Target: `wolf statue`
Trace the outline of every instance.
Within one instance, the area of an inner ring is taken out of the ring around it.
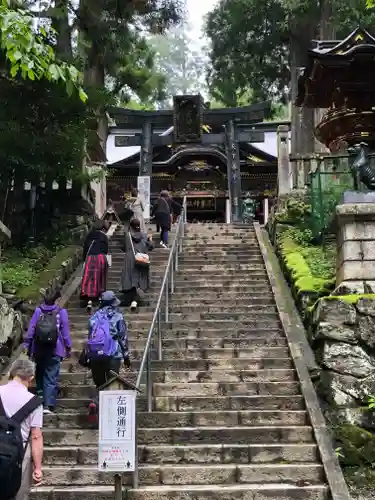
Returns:
[[[351,165],[351,173],[353,177],[354,185],[354,189],[358,192],[360,185],[360,181],[365,185],[367,189],[371,190],[375,190],[375,170],[370,164],[370,160],[369,156],[370,150],[368,144],[364,142],[360,143],[348,148],[349,156],[353,158]]]

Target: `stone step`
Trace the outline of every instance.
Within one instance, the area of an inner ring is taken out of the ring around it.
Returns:
[[[186,485],[193,484],[197,485],[242,484],[248,484],[286,482],[297,485],[302,481],[311,485],[322,483],[324,479],[323,467],[319,464],[235,464],[185,465],[157,465],[141,464],[139,468],[139,477],[140,485]],[[70,486],[73,479],[76,486],[85,486],[89,484],[113,485],[113,475],[106,472],[98,471],[96,467],[88,466],[73,466],[69,468],[58,466],[48,466],[43,468],[43,485],[48,486]],[[128,473],[123,474],[124,484],[132,485],[132,476]]]
[[[279,443],[314,443],[313,429],[309,426],[240,426],[225,428],[216,426],[208,427],[162,428],[138,428],[137,437],[139,445],[164,444],[198,443],[215,444],[229,444],[236,443],[240,444],[255,443],[262,444]],[[75,446],[90,445],[98,441],[98,431],[90,429],[73,429],[65,430],[48,428],[43,430],[43,435],[45,446],[55,446],[59,445],[68,446]]]
[[[243,302],[230,305],[222,304],[214,304],[210,305],[197,303],[192,305],[186,303],[185,307],[171,304],[171,308],[170,313],[173,319],[179,315],[189,314],[192,320],[199,319],[205,315],[219,315],[219,317],[224,315],[228,316],[233,314],[234,316],[243,315],[249,316],[261,314],[266,317],[273,316],[278,317],[276,306],[272,299],[269,304],[255,303],[257,304]],[[88,316],[81,310],[73,310],[68,312],[71,324],[83,319],[86,320]],[[153,308],[145,306],[141,306],[140,310],[132,315],[135,317],[142,318],[149,312],[154,312]],[[190,313],[190,309],[196,311],[197,307],[201,312],[196,312]]]
[[[286,338],[279,337],[275,338],[256,337],[245,339],[228,339],[224,338],[202,339],[178,339],[174,340],[170,339],[165,339],[162,341],[163,349],[177,349],[181,350],[194,348],[195,349],[220,348],[249,348],[257,346],[267,346],[272,347],[283,346],[287,346],[287,342]],[[129,351],[144,349],[147,338],[146,332],[143,339],[132,340],[132,333],[129,334]],[[81,333],[75,333],[73,339],[73,348],[81,348],[82,342],[87,341],[87,332],[83,332]]]
[[[180,286],[179,291],[175,290],[172,295],[172,305],[183,304],[189,302],[190,306],[193,302],[196,305],[222,303],[254,303],[252,304],[274,302],[271,288],[265,291],[265,287],[257,285],[250,289],[246,288],[242,290],[230,289],[223,290],[217,287],[211,290],[206,287],[199,287],[194,290],[187,290],[185,293]],[[82,315],[83,310],[80,301],[77,296],[73,296],[68,305],[70,314],[79,310]],[[159,297],[160,293],[160,288],[147,290],[146,300],[156,301]]]
[[[161,397],[153,398],[153,409],[156,411],[166,412],[187,411],[191,412],[200,411],[220,411],[261,410],[305,410],[303,397],[300,395],[291,396],[263,395],[261,396],[240,396],[192,397],[187,398],[173,397]],[[85,398],[77,398],[73,399],[63,398],[59,398],[57,402],[58,413],[81,412],[86,410],[91,399]],[[147,400],[145,396],[139,396],[137,399],[137,410],[142,411],[147,411]]]
[[[139,446],[138,451],[139,463],[180,464],[192,464],[235,463],[251,464],[262,463],[307,463],[316,462],[320,459],[316,444],[285,444],[281,445],[275,444],[261,445],[251,444],[237,445],[233,444],[223,445],[190,445],[166,446]],[[98,459],[98,450],[97,446],[81,447],[45,447],[43,459],[44,465],[97,465]]]
[[[268,276],[265,271],[253,271],[247,274],[241,273],[241,281],[239,284],[238,276],[238,272],[236,272],[231,275],[223,275],[216,273],[207,274],[199,273],[194,274],[190,273],[183,276],[179,273],[175,279],[175,285],[178,286],[184,285],[188,288],[197,286],[199,287],[201,283],[216,284],[220,284],[227,287],[233,287],[235,288],[239,286],[242,288],[246,287],[250,288],[257,284],[261,284],[269,286]]]
[[[308,418],[306,412],[302,410],[288,411],[248,410],[237,411],[233,411],[197,412],[137,412],[137,425],[142,428],[153,427],[200,427],[220,425],[221,426],[247,426],[251,425],[262,426],[278,425],[299,426],[308,425]],[[44,428],[66,429],[85,428],[89,426],[86,408],[83,412],[67,412],[44,416]]]
[[[300,394],[300,383],[295,381],[289,382],[285,381],[279,382],[211,382],[202,381],[204,382],[178,383],[155,383],[153,387],[153,393],[155,397],[162,396],[168,397],[173,396],[180,397],[203,396],[228,395],[226,396],[249,395],[295,395]]]
[[[289,352],[287,348],[281,347],[270,347],[245,348],[235,348],[189,349],[189,351],[176,349],[163,349],[163,361],[167,362],[175,360],[186,361],[192,360],[192,361],[201,359],[211,363],[214,362],[217,367],[219,362],[224,367],[233,366],[229,363],[233,359],[245,358],[247,362],[248,369],[256,369],[253,360],[259,358],[277,358],[275,359],[289,358]],[[68,362],[73,363],[77,362],[81,353],[82,347],[85,344],[83,339],[81,344],[77,343],[76,347],[71,350],[71,357]],[[133,349],[130,353],[130,360],[141,360],[144,353],[144,349]],[[152,348],[151,353],[152,360],[157,360],[157,351]]]
[[[218,328],[219,330],[225,327],[230,331],[237,329],[262,329],[269,328],[273,330],[281,328],[281,324],[280,320],[273,317],[265,317],[259,314],[257,318],[254,314],[251,318],[241,319],[209,319],[193,320],[189,321],[179,315],[177,320],[170,316],[170,321],[173,322],[173,329],[184,331],[204,331],[207,329]],[[131,331],[134,330],[149,329],[152,317],[139,318],[136,314],[128,314],[126,317],[128,329]],[[71,330],[83,330],[87,329],[88,316],[84,316],[81,320],[77,320],[70,323]],[[172,322],[167,325],[162,328],[167,329],[170,324],[172,328]]]
[[[277,382],[205,382],[177,383],[154,383],[153,388],[153,395],[156,397],[185,397],[206,396],[210,397],[218,395],[222,396],[275,395],[298,395],[300,392],[299,382],[294,381],[290,382],[285,381]],[[88,398],[92,396],[93,392],[93,387],[91,383],[90,385],[74,385],[62,386],[60,389],[61,396],[68,398]],[[146,389],[141,386],[141,390]]]
[[[217,382],[238,382],[242,381],[247,382],[274,381],[290,381],[297,380],[296,371],[288,369],[274,369],[253,371],[245,370],[236,371],[230,370],[215,369],[208,371],[153,371],[152,378],[154,383],[164,383],[183,382],[187,383],[211,380]],[[81,372],[75,372],[71,373],[62,371],[60,376],[61,386],[76,385],[86,385],[92,382],[90,371],[88,370]],[[126,379],[134,381],[137,377],[137,372],[126,372]]]
[[[303,486],[299,487],[292,484],[278,484],[239,484],[226,486],[200,485],[166,486],[158,485],[127,491],[127,500],[246,500],[297,500],[330,500],[329,488],[325,485]],[[42,486],[31,489],[30,500],[114,500],[114,486],[106,486],[90,485],[79,487],[54,487]]]
[[[199,339],[203,340],[216,339],[225,339],[229,341],[231,339],[243,339],[245,340],[252,339],[263,338],[268,335],[271,342],[275,339],[285,339],[285,335],[281,328],[269,326],[269,328],[255,328],[251,330],[245,328],[233,331],[229,331],[225,328],[208,328],[203,330],[192,328],[188,329],[177,328],[170,324],[166,325],[163,322],[162,333],[163,340],[186,339],[194,340]],[[129,338],[135,340],[145,340],[148,335],[150,325],[149,323],[142,328],[139,327],[130,331]],[[87,324],[83,324],[80,328],[76,328],[72,329],[72,333],[73,337],[87,338]],[[126,314],[126,318],[130,317]]]
[[[294,369],[294,365],[291,358],[287,357],[281,358],[253,358],[248,359],[244,358],[216,359],[172,359],[154,360],[152,362],[152,369],[157,371],[172,370],[176,371],[195,370],[203,371],[215,368],[223,370],[258,370],[274,368],[285,369]],[[78,352],[75,359],[69,359],[63,362],[61,367],[63,372],[85,371],[86,369],[77,364]],[[140,365],[140,360],[131,359],[132,370],[138,370]]]

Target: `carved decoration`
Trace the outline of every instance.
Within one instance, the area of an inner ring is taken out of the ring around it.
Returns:
[[[351,170],[354,182],[354,189],[358,191],[360,187],[360,181],[370,190],[375,190],[375,169],[371,167],[370,163],[369,152],[369,148],[367,143],[362,142],[351,147],[347,149],[350,156],[354,157],[354,161],[351,165]]]

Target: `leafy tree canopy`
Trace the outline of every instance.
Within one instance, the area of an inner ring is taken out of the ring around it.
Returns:
[[[317,37],[319,26],[320,12],[323,6],[323,1],[307,0],[269,0],[263,3],[256,0],[220,0],[215,9],[207,15],[205,32],[211,43],[209,54],[211,64],[208,70],[208,79],[211,93],[214,98],[230,106],[236,105],[243,96],[251,89],[253,101],[267,99],[285,103],[289,96],[291,73],[291,66],[289,46],[292,34],[303,34],[307,25],[312,25]],[[329,21],[334,25],[338,38],[346,36],[359,25],[370,28],[374,25],[375,15],[366,9],[366,0],[351,0],[351,2],[342,2],[335,4],[334,14]]]
[[[34,17],[24,10],[10,8],[6,0],[0,6],[0,44],[10,68],[10,76],[14,78],[19,76],[23,79],[40,80],[44,78],[53,83],[63,82],[69,95],[72,95],[74,88],[83,102],[87,101],[87,96],[81,85],[81,74],[73,65],[57,60],[50,41],[54,34],[54,30],[42,28],[37,33],[33,26]]]
[[[156,70],[163,76],[165,81],[164,88],[165,99],[160,99],[160,103],[162,107],[170,106],[174,95],[180,94],[199,93],[203,93],[205,84],[203,76],[205,71],[206,62],[200,50],[195,50],[193,42],[190,35],[190,29],[188,23],[184,23],[183,25],[173,28],[164,34],[159,34],[150,38],[149,43],[155,53],[154,61]]]

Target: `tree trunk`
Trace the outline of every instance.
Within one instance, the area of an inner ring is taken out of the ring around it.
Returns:
[[[290,38],[291,85],[291,99],[292,103],[291,118],[292,137],[291,140],[291,150],[292,156],[314,153],[314,109],[295,106],[298,90],[298,80],[301,70],[306,64],[308,50],[315,31],[315,25],[312,23],[305,26],[298,25],[298,31],[292,32]]]
[[[73,57],[71,35],[71,28],[69,24],[69,12],[68,10],[69,0],[55,0],[55,7],[57,10],[58,14],[56,17],[52,17],[52,26],[56,32],[56,54],[62,59],[66,61],[71,61]]]
[[[320,0],[320,12],[319,35],[319,40],[334,40],[336,35],[335,27],[332,21],[333,8],[333,4],[334,0]],[[319,124],[323,117],[327,109],[319,108],[315,110],[315,127]],[[315,147],[317,152],[329,152],[325,145],[319,141],[315,140]]]

